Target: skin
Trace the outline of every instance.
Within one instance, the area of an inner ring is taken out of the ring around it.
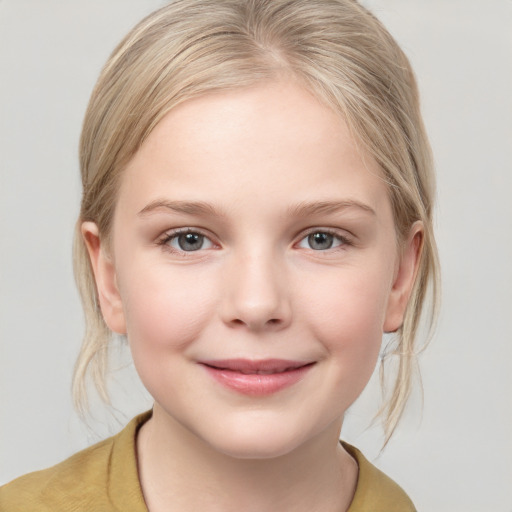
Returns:
[[[103,315],[112,331],[127,334],[137,372],[155,400],[153,418],[142,427],[137,441],[141,484],[150,510],[245,510],[347,510],[357,482],[357,465],[337,442],[344,414],[368,382],[377,361],[383,332],[399,329],[415,276],[422,239],[422,225],[416,222],[403,246],[398,246],[390,202],[377,163],[368,155],[361,155],[343,120],[295,83],[281,81],[238,91],[205,95],[179,105],[160,122],[124,171],[114,217],[110,251],[102,244],[96,225],[87,221],[82,228],[93,266]],[[280,358],[314,363],[298,383],[268,396],[247,396],[220,385],[201,367],[200,360],[233,358],[259,359]],[[201,250],[183,251],[176,229],[187,229],[204,236]],[[312,247],[311,233],[333,244]]]

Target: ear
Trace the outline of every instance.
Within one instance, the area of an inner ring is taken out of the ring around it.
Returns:
[[[99,231],[97,225],[93,222],[84,222],[81,226],[81,232],[87,248],[94,274],[99,301],[103,317],[109,328],[114,332],[121,334],[126,334],[126,323],[120,294],[118,289],[115,268],[113,261],[99,235]]]
[[[399,264],[395,276],[388,302],[384,324],[383,332],[395,332],[402,326],[405,312],[415,281],[418,270],[420,258],[423,246],[424,235],[423,222],[417,221],[412,226],[408,237],[402,249]]]

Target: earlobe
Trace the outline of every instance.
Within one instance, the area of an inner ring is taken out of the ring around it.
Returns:
[[[384,324],[383,328],[384,332],[395,332],[402,326],[405,312],[417,275],[423,245],[424,235],[423,222],[417,221],[413,225],[403,248],[398,268],[396,273],[388,302]]]
[[[101,240],[97,225],[93,222],[83,222],[81,228],[81,232],[88,251],[95,279],[99,302],[104,320],[110,329],[114,332],[121,334],[126,334],[126,326],[124,313],[120,294],[118,289],[115,268],[113,261]]]

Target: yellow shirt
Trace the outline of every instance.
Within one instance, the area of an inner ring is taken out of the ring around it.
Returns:
[[[148,512],[144,500],[138,477],[135,444],[137,432],[141,425],[151,417],[151,411],[136,417],[118,434],[84,450],[55,466],[20,477],[0,488],[0,512]],[[365,459],[357,449],[344,443],[345,447],[358,463],[359,473],[356,491],[348,512],[415,512],[414,506],[403,490],[393,481]]]

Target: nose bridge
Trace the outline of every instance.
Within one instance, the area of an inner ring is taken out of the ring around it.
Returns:
[[[259,244],[251,244],[244,249],[232,254],[226,269],[227,273],[223,309],[224,321],[232,325],[244,325],[251,330],[274,329],[285,327],[289,323],[291,316],[291,311],[287,285],[286,271],[282,257],[269,247]]]

